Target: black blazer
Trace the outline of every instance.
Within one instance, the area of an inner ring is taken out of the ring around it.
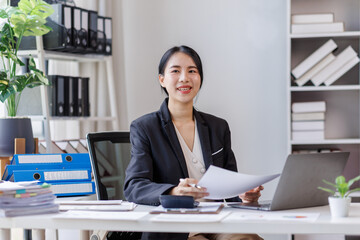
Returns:
[[[131,160],[126,171],[126,175],[124,189],[126,200],[140,204],[153,205],[160,205],[159,196],[170,191],[174,187],[178,185],[180,178],[185,178],[189,177],[182,149],[177,137],[176,132],[167,105],[168,99],[165,99],[160,108],[160,110],[143,116],[133,121],[130,127],[130,138],[132,146],[131,153]],[[230,131],[227,122],[224,120],[209,114],[199,112],[194,109],[194,115],[197,121],[197,127],[203,154],[206,169],[211,165],[213,165],[237,172],[237,167],[235,157],[231,147]],[[169,236],[169,239],[186,239],[187,235],[181,234],[175,235],[180,237]],[[227,200],[230,201],[241,201],[238,197]],[[167,239],[162,235],[157,235],[158,239]],[[157,239],[151,237],[146,239]]]
[[[160,205],[159,196],[177,186],[180,178],[185,178],[189,177],[184,156],[167,106],[167,98],[162,104],[160,110],[143,116],[132,122],[130,129],[130,138],[132,146],[131,153],[131,160],[127,169],[124,189],[127,200],[140,204],[155,205]],[[231,147],[230,132],[229,127],[226,121],[217,117],[205,113],[199,112],[194,109],[194,115],[197,121],[197,126],[203,154],[206,169],[211,165],[213,165],[237,172],[237,167],[235,157]]]

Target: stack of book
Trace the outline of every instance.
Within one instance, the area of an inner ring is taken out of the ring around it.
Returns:
[[[307,141],[312,140],[320,140],[324,139],[325,121],[325,116],[326,106],[325,101],[317,101],[315,102],[297,102],[292,104],[292,140],[303,140]]]
[[[37,180],[40,184],[45,182],[51,184],[51,189],[56,196],[65,196],[86,195],[95,193],[95,186],[92,180],[90,159],[89,154],[81,153],[75,154],[15,154],[10,164],[6,166],[2,179],[8,181],[17,182]]]
[[[334,13],[322,13],[320,14],[296,14],[292,15],[291,20],[291,31],[293,34],[316,33],[325,33],[344,32],[344,22],[334,22]]]
[[[291,74],[296,79],[295,82],[298,86],[302,86],[311,80],[312,85],[318,86],[323,84],[327,86],[332,84],[352,68],[359,63],[359,59],[358,55],[351,46],[349,46],[336,56],[333,53],[338,47],[334,40],[330,39],[305,59],[292,69]]]
[[[51,213],[57,213],[59,210],[59,205],[54,203],[55,196],[52,192],[49,184],[43,184],[39,185],[36,181],[16,183],[12,182],[4,181],[0,181],[0,217],[9,217],[29,215]]]
[[[51,142],[52,148],[52,152],[50,153],[88,153],[87,143],[85,139],[75,139],[73,140],[52,141]],[[39,141],[39,153],[43,154],[47,153],[46,141],[42,140],[44,141]]]

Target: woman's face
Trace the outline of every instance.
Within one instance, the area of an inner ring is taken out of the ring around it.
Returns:
[[[187,103],[193,100],[197,94],[200,88],[201,82],[201,78],[197,68],[192,58],[186,54],[181,52],[177,52],[171,56],[167,63],[166,67],[164,71],[164,75],[159,75],[159,80],[162,87],[166,88],[169,95],[169,99],[172,101],[175,101],[183,103]]]

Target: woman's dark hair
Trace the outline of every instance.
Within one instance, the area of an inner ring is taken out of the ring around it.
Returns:
[[[171,56],[178,52],[182,52],[191,57],[195,64],[198,70],[201,80],[200,88],[201,88],[203,81],[203,76],[202,63],[200,57],[195,50],[187,46],[181,45],[183,46],[177,46],[173,47],[165,52],[160,61],[158,69],[159,73],[159,75],[164,75],[165,68],[169,59],[171,58]],[[161,88],[166,92],[167,96],[168,94],[167,90],[163,87]]]

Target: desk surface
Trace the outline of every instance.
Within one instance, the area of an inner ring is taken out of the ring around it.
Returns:
[[[0,218],[0,225],[3,229],[11,227],[33,229],[69,229],[90,230],[97,229],[115,231],[145,231],[160,232],[164,231],[169,232],[195,232],[240,233],[286,234],[292,233],[315,234],[327,233],[334,234],[341,234],[360,235],[360,203],[352,203],[350,210],[350,214],[349,218],[331,219],[328,206],[290,210],[281,212],[298,213],[320,213],[319,218],[314,222],[299,222],[284,220],[278,221],[256,220],[234,221],[226,221],[226,218],[221,222],[194,223],[154,222],[150,220],[154,215],[149,214],[137,221],[120,220],[76,219],[60,219],[56,218],[57,214],[53,214],[7,218]],[[225,207],[222,211],[254,213],[259,213],[259,211],[243,210]],[[149,212],[154,207],[139,205],[135,211],[140,212]],[[121,212],[114,212],[114,214],[121,214]]]

